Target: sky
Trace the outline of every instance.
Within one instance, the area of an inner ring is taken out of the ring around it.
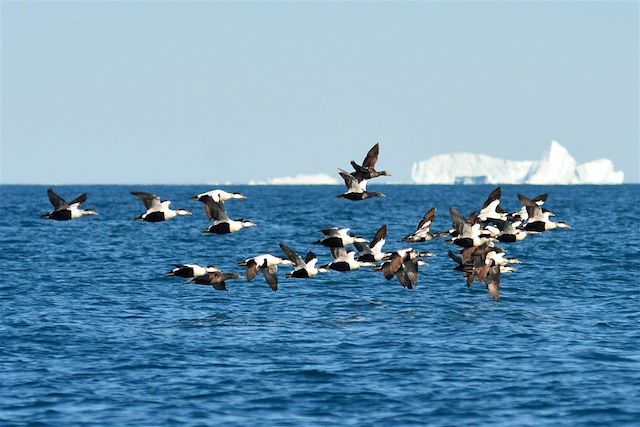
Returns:
[[[0,183],[66,184],[73,183],[151,184],[156,183],[195,184],[214,182],[244,183],[300,174],[337,173],[337,167],[347,168],[351,159],[361,160],[373,143],[380,142],[379,168],[394,173],[386,182],[409,182],[412,163],[440,154],[455,152],[481,153],[513,160],[539,160],[555,138],[581,163],[606,156],[625,174],[625,182],[640,182],[639,2],[275,2],[33,2],[1,1],[0,102]]]

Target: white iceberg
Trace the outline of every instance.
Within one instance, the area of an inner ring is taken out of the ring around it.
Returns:
[[[250,185],[333,185],[338,184],[338,180],[335,178],[327,174],[319,173],[321,174],[300,174],[290,177],[282,177],[270,178],[265,181],[257,181],[253,180],[248,183]]]
[[[500,159],[481,154],[459,153],[440,155],[413,164],[411,175],[414,183],[423,184],[621,184],[624,180],[624,175],[622,171],[615,171],[613,163],[608,159],[599,159],[582,164],[578,164],[565,147],[556,141],[552,141],[549,150],[540,161],[517,161]]]

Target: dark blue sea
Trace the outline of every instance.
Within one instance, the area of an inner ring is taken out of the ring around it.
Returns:
[[[245,193],[249,200],[231,200],[226,205],[231,217],[253,219],[259,226],[226,236],[201,233],[209,224],[201,204],[188,198],[213,186],[59,186],[54,189],[68,201],[88,190],[87,208],[98,210],[99,216],[64,222],[42,220],[39,215],[50,210],[45,186],[0,186],[0,260],[0,426],[27,425],[238,425],[389,425],[473,426],[484,425],[541,426],[640,425],[640,186],[503,186],[502,206],[512,211],[520,207],[515,194],[550,194],[545,206],[574,227],[570,230],[555,230],[504,246],[509,254],[523,261],[516,272],[502,275],[502,300],[495,304],[482,284],[468,288],[446,253],[453,248],[441,239],[413,245],[437,253],[421,271],[419,288],[410,291],[368,268],[348,273],[333,272],[308,280],[284,279],[285,266],[280,268],[281,290],[273,293],[260,275],[254,282],[230,281],[228,293],[163,276],[176,263],[212,264],[242,273],[237,261],[266,252],[282,256],[277,243],[284,242],[302,254],[313,248],[322,263],[331,261],[327,249],[313,244],[327,226],[347,227],[370,239],[381,224],[388,224],[387,250],[405,247],[400,238],[412,232],[425,211],[436,205],[439,211],[432,229],[438,231],[450,228],[449,205],[465,213],[479,209],[493,186],[448,186],[376,185],[388,197],[358,202],[337,199],[339,186],[238,186],[225,188]],[[153,192],[194,214],[162,223],[143,223],[132,220],[144,211],[140,201],[128,193],[134,189]]]

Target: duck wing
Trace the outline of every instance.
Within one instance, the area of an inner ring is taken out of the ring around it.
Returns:
[[[362,167],[366,169],[374,169],[378,159],[379,155],[379,143],[376,143],[368,152],[364,159],[362,163]]]
[[[416,228],[416,232],[428,232],[430,227],[432,223],[435,218],[437,212],[437,208],[433,206],[430,210],[425,213],[422,219],[419,223]]]
[[[53,188],[49,188],[47,191],[48,197],[55,210],[67,209],[69,208],[69,204],[62,198],[55,193],[52,189]]]
[[[341,170],[340,170],[339,174],[343,179],[346,186],[348,190],[348,192],[356,192],[354,193],[362,192],[361,187],[360,189],[360,184],[357,178],[345,171]]]
[[[376,233],[370,245],[372,252],[381,252],[383,247],[386,242],[387,227],[385,223]]]
[[[274,265],[269,267],[263,267],[260,269],[264,276],[267,282],[270,287],[274,292],[278,290],[278,284],[277,267],[278,266]],[[266,260],[265,263],[266,265]]]
[[[501,196],[501,187],[498,187],[490,193],[488,197],[484,203],[482,207],[482,209],[486,208],[493,202],[497,200],[499,205],[499,201]]]
[[[78,206],[86,202],[88,195],[89,194],[85,192],[76,198],[69,202],[69,205],[74,205]]]
[[[401,285],[410,289],[414,288],[418,283],[418,269],[417,262],[408,256],[403,263],[401,268],[396,274],[397,279]]]
[[[342,247],[331,247],[330,250],[331,250],[331,254],[334,259],[334,260],[341,259],[346,259],[348,254],[346,248]]]
[[[204,210],[208,218],[213,221],[223,221],[221,222],[229,221],[230,219],[226,211],[222,202],[215,202],[211,196],[205,196],[202,200],[205,204]]]
[[[495,266],[490,269],[487,275],[487,288],[488,292],[492,298],[496,302],[500,300],[500,266]]]
[[[144,205],[147,210],[160,210],[162,206],[160,198],[154,194],[146,192],[135,191],[131,191],[131,194],[137,197],[142,201]]]
[[[301,258],[299,254],[281,242],[279,245],[282,250],[288,259],[293,262],[293,263],[296,268],[303,267],[306,265],[305,261]]]
[[[393,277],[402,266],[404,257],[400,255],[396,252],[391,256],[390,260],[382,265],[382,271],[384,275],[387,280],[391,280]]]
[[[459,236],[462,236],[465,224],[467,224],[467,221],[462,214],[459,213],[456,208],[452,207],[450,207],[450,213],[454,222],[453,221],[454,228],[458,233]]]

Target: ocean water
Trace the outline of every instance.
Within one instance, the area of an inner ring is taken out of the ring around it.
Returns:
[[[0,425],[391,425],[473,426],[482,425],[541,426],[640,425],[640,186],[503,186],[502,206],[513,211],[519,207],[516,194],[550,193],[546,206],[575,228],[556,230],[502,247],[523,262],[513,274],[502,274],[502,301],[494,304],[482,284],[468,289],[446,253],[452,247],[440,239],[413,246],[437,253],[421,271],[419,288],[411,291],[369,269],[346,273],[333,272],[308,280],[285,279],[281,268],[281,290],[273,293],[263,280],[229,282],[228,293],[186,284],[184,279],[163,277],[174,263],[212,263],[226,270],[242,272],[237,261],[265,252],[281,255],[278,245],[282,241],[303,254],[312,248],[323,262],[331,260],[326,248],[312,245],[326,226],[348,227],[370,239],[381,224],[388,224],[387,249],[405,247],[400,238],[412,232],[425,211],[436,205],[439,210],[432,231],[450,228],[449,205],[467,213],[478,210],[493,186],[377,186],[387,197],[357,203],[334,198],[342,189],[337,186],[305,187],[235,186],[250,198],[226,203],[230,216],[253,219],[259,225],[225,237],[200,232],[208,223],[200,204],[187,198],[211,187],[204,186],[56,186],[56,191],[69,200],[88,190],[87,206],[101,215],[67,222],[45,221],[38,215],[50,210],[45,186],[0,186],[0,262]],[[194,214],[155,225],[132,220],[143,211],[142,204],[128,192],[134,189],[153,192]]]

